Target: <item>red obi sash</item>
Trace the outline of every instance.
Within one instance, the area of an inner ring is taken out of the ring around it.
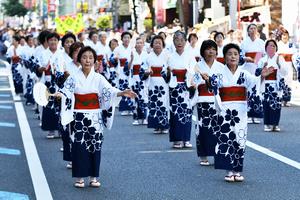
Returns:
[[[216,60],[221,63],[224,64],[225,64],[225,59],[222,57],[217,57]]]
[[[133,65],[133,75],[139,75],[141,65]]]
[[[173,69],[172,72],[177,78],[177,82],[184,82],[186,73],[188,71],[185,69]]]
[[[75,94],[75,104],[74,108],[77,109],[87,110],[90,109],[99,109],[100,107],[99,99],[98,98],[98,94],[96,93],[90,93],[88,94]]]
[[[200,58],[199,56],[195,56],[196,61],[199,62]]]
[[[278,54],[284,57],[282,58],[284,58],[286,62],[292,62],[292,58],[293,54]]]
[[[245,54],[246,57],[250,57],[255,61],[253,62],[257,64],[260,59],[260,57],[261,59],[263,54],[260,52],[248,52],[246,53]]]
[[[121,58],[119,60],[120,62],[120,66],[123,67],[125,66],[127,59],[125,58]]]
[[[274,72],[265,77],[265,80],[277,80],[277,69],[275,69]]]
[[[213,93],[208,91],[208,88],[206,84],[200,84],[198,87],[198,96],[214,96]]]
[[[151,69],[153,73],[150,75],[153,77],[161,77],[162,67],[151,67]]]
[[[104,56],[102,55],[97,55],[97,60],[98,62],[102,62]]]
[[[51,65],[50,65],[46,68],[45,73],[46,77],[47,75],[51,75],[52,74],[51,71]]]
[[[222,101],[246,101],[247,99],[247,94],[246,89],[245,87],[237,86],[233,86],[231,87],[224,87],[219,89],[220,95]]]
[[[12,59],[12,63],[15,64],[20,62],[21,60],[19,56],[12,56],[11,59]]]

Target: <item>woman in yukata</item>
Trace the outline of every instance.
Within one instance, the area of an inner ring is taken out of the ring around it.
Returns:
[[[209,84],[214,92],[216,100],[215,106],[219,114],[215,121],[212,121],[211,125],[217,138],[217,144],[215,148],[215,168],[220,169],[227,170],[227,173],[225,177],[225,181],[230,182],[239,182],[245,180],[241,173],[243,170],[243,164],[245,149],[245,145],[247,137],[247,91],[252,89],[254,85],[258,85],[263,78],[257,77],[242,69],[238,66],[240,51],[239,45],[230,43],[224,46],[223,51],[225,58],[226,65],[220,73],[222,76],[213,75],[209,78],[208,74],[202,74],[203,79],[210,82]],[[265,77],[273,72],[271,69],[263,68],[261,75]]]
[[[249,24],[247,28],[248,37],[245,38],[241,44],[241,48],[242,54],[244,57],[245,63],[242,67],[246,70],[252,74],[254,74],[257,68],[257,64],[260,58],[263,56],[264,52],[264,41],[259,38],[258,35],[257,25],[255,24]],[[259,117],[260,118],[264,117],[263,116],[262,101],[259,92],[259,88],[255,87],[248,91],[248,123],[260,123]]]
[[[100,187],[100,183],[97,179],[99,176],[100,163],[101,157],[101,151],[103,139],[103,133],[104,125],[110,128],[112,124],[112,119],[114,112],[114,107],[118,105],[121,99],[120,97],[125,96],[129,98],[135,98],[136,94],[131,90],[127,89],[123,91],[120,90],[111,86],[104,76],[94,71],[94,67],[97,57],[95,50],[88,46],[89,47],[84,47],[79,51],[77,60],[81,65],[81,69],[73,75],[70,75],[67,79],[73,79],[73,84],[69,84],[73,87],[68,87],[68,92],[64,94],[60,94],[63,104],[67,104],[66,109],[62,109],[63,115],[66,119],[65,123],[71,123],[71,133],[70,137],[72,142],[72,176],[76,178],[75,187],[81,188],[85,187],[84,177],[90,177],[89,184],[90,187]],[[111,109],[110,115],[106,115],[106,119],[102,117],[103,111]]]
[[[149,100],[148,105],[149,112],[148,119],[148,128],[154,128],[154,133],[158,134],[159,132],[164,134],[168,133],[169,125],[169,88],[167,82],[168,82],[167,71],[167,63],[169,56],[167,51],[163,51],[165,45],[164,41],[162,37],[157,35],[153,37],[150,45],[153,50],[149,55],[143,67],[144,73],[142,79],[147,81],[148,87],[148,96]]]
[[[185,47],[187,39],[185,33],[179,31],[175,31],[173,38],[173,42],[175,47],[175,51],[171,54],[167,64],[168,64],[168,71],[170,72],[171,78],[169,85],[170,105],[170,117],[169,121],[170,125],[169,134],[169,138],[170,142],[173,142],[173,148],[179,149],[184,147],[189,148],[193,147],[190,141],[191,134],[192,116],[192,108],[189,89],[192,88],[191,82],[194,72],[194,68],[196,65],[196,61],[195,56],[190,53],[190,51],[186,51]]]
[[[273,71],[273,73],[266,77],[263,83],[264,88],[262,89],[264,100],[263,98],[264,121],[264,131],[268,132],[273,131],[280,132],[279,124],[281,111],[281,103],[283,91],[285,86],[285,82],[284,78],[286,75],[289,69],[285,62],[284,58],[276,53],[278,49],[277,44],[275,40],[268,40],[265,45],[266,55],[259,61],[258,66],[259,67],[256,74],[260,76],[260,71],[264,68],[266,68]]]
[[[193,99],[196,105],[198,117],[197,125],[196,136],[197,154],[200,158],[200,165],[204,166],[208,166],[210,164],[207,157],[216,155],[215,154],[216,138],[215,133],[213,130],[212,123],[215,123],[215,120],[217,120],[217,112],[214,104],[215,100],[213,92],[208,88],[206,82],[202,79],[196,83],[197,91]],[[199,75],[199,72],[206,73],[210,76],[214,74],[221,77],[220,71],[223,71],[224,65],[216,61],[217,51],[218,48],[216,43],[212,40],[204,40],[201,46],[200,53],[203,59],[199,62],[195,69],[196,75]]]
[[[143,124],[147,125],[147,121],[146,117],[147,117],[148,90],[145,80],[141,80],[141,75],[140,77],[141,71],[143,71],[141,66],[145,63],[148,56],[147,52],[143,50],[144,48],[144,42],[142,38],[138,37],[136,40],[135,50],[133,50],[133,60],[131,68],[130,66],[131,72],[131,76],[129,79],[129,84],[132,89],[138,96],[134,103],[133,118],[133,125],[138,125]]]
[[[129,88],[129,78],[130,72],[129,67],[130,67],[132,63],[133,53],[130,43],[132,36],[132,34],[128,32],[123,32],[121,35],[122,44],[120,44],[117,48],[116,46],[114,58],[119,61],[118,62],[118,69],[117,67],[118,75],[118,86],[120,90],[124,90]],[[123,116],[129,115],[133,115],[132,108],[132,100],[126,97],[122,97],[122,99],[119,106],[119,110]]]

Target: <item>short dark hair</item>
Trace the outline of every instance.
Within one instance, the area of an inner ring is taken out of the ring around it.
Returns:
[[[16,35],[14,35],[13,38],[15,41],[20,42],[21,38],[20,36]]]
[[[112,38],[109,42],[109,46],[111,49],[111,46],[112,42],[116,42],[118,45],[118,40],[113,38],[113,40]]]
[[[97,55],[95,50],[89,46],[84,46],[86,47],[81,48],[78,54],[77,61],[78,62],[80,63],[81,58],[84,53],[88,51],[92,52],[92,53],[94,57],[94,63],[96,63],[97,59]]]
[[[155,41],[157,39],[162,41],[163,47],[164,48],[165,47],[165,43],[163,39],[160,35],[155,35],[152,39],[150,45],[151,48],[153,48],[154,39]]]
[[[189,34],[188,38],[188,42],[190,42],[192,37],[196,38],[198,41],[198,37],[196,33],[193,33]]]
[[[200,54],[204,59],[204,51],[210,48],[215,48],[216,51],[218,51],[218,48],[216,43],[214,43],[216,42],[210,39],[206,40],[205,39],[202,43],[202,44],[200,48]]]
[[[223,33],[221,32],[216,32],[216,34],[214,36],[214,41],[216,41],[217,36],[220,35],[224,38],[222,39],[225,39],[225,37]]]
[[[130,37],[131,38],[132,38],[132,34],[130,32],[126,31],[122,33],[121,36],[121,40],[123,40],[123,38],[125,35],[129,35]]]
[[[72,33],[69,32],[63,36],[61,40],[62,45],[63,47],[65,43],[68,38],[72,38],[74,41],[75,43],[76,41],[76,36]]]
[[[173,37],[173,42],[175,39],[176,38],[179,36],[182,36],[185,40],[186,41],[187,40],[186,35],[185,33],[179,30],[178,30],[174,33]]]
[[[257,29],[257,25],[253,23],[252,23],[248,25],[247,28],[247,32],[248,32],[251,26],[255,26]]]
[[[27,35],[25,38],[26,42],[28,42],[30,38],[33,38],[33,35],[31,34]]]
[[[274,39],[270,39],[266,41],[265,46],[265,51],[270,42],[273,42],[274,43],[276,47],[276,52],[278,50],[278,46],[276,41]]]
[[[90,31],[88,37],[90,40],[95,33],[98,37],[98,35],[96,31],[95,31]]]
[[[58,33],[54,32],[50,32],[47,36],[46,38],[48,42],[51,38],[57,38],[55,39],[60,40],[60,35],[59,37]]]
[[[74,43],[70,46],[69,55],[72,59],[73,55],[73,54],[77,49],[85,47],[84,46],[84,44],[80,42],[76,42]]]
[[[161,36],[163,34],[165,38],[167,37],[166,33],[162,31],[157,34],[157,35]]]
[[[44,44],[47,40],[46,41],[48,34],[51,32],[47,30],[44,30],[41,32],[40,33],[38,36],[38,41],[40,44]]]
[[[224,58],[225,56],[229,49],[235,48],[233,49],[235,49],[240,53],[241,52],[240,48],[237,44],[231,43],[229,43],[223,47],[223,52]]]

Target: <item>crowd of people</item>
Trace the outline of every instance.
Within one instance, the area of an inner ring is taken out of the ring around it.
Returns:
[[[208,38],[202,38],[193,31],[187,34],[179,29],[171,33],[162,31],[155,34],[138,34],[129,32],[113,35],[93,30],[76,35],[67,33],[61,37],[54,31],[44,30],[37,34],[15,33],[6,54],[7,59],[11,66],[15,93],[24,95],[25,104],[35,106],[35,112],[39,117],[42,130],[47,131],[47,139],[61,137],[63,141],[63,159],[68,162],[66,167],[72,169],[72,176],[76,178],[74,186],[80,188],[86,187],[84,177],[89,177],[89,187],[100,187],[99,171],[104,128],[112,128],[114,112],[117,107],[122,116],[133,115],[132,126],[144,125],[153,130],[153,134],[169,134],[169,139],[174,149],[191,148],[192,114],[196,112],[196,147],[201,167],[210,165],[208,157],[213,155],[215,168],[226,170],[225,182],[242,182],[244,178],[242,174],[248,123],[259,123],[262,118],[265,132],[279,132],[281,106],[290,106],[292,84],[300,66],[300,56],[293,44],[289,42],[289,35],[287,31],[283,31],[279,41],[275,39],[268,39],[266,42],[259,38],[257,24],[250,24],[247,28],[247,37],[234,39],[231,37],[235,31],[229,31],[227,39],[223,32],[213,31]],[[34,83],[44,83],[50,94],[47,105],[42,107],[35,103],[33,92]]]

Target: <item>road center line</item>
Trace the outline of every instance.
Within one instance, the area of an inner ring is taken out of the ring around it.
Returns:
[[[246,145],[251,148],[255,150],[273,158],[286,164],[296,168],[299,169],[300,169],[300,163],[296,161],[290,159],[286,157],[272,151],[262,146],[256,144],[248,140],[247,139]],[[196,116],[193,115],[192,117],[193,121],[196,121]]]
[[[24,110],[23,104],[20,102],[15,102],[15,107],[20,129],[24,147],[29,169],[31,176],[36,197],[36,199],[51,200],[53,200],[53,198],[46,178],[39,158],[35,144],[33,139],[31,130]],[[13,97],[14,101],[20,101],[20,97],[16,95],[15,95],[14,91],[11,90]],[[13,83],[11,75],[9,75],[9,80],[11,88],[12,90],[13,86]]]

